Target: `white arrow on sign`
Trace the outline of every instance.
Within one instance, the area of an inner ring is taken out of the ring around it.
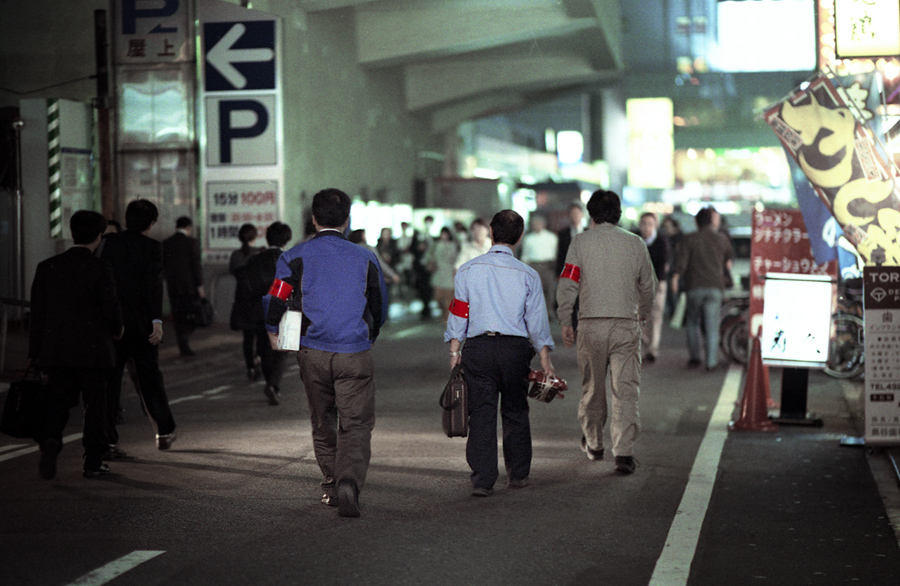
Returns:
[[[247,84],[246,78],[232,65],[233,63],[264,62],[274,60],[274,50],[267,48],[232,49],[233,44],[241,38],[246,31],[246,26],[241,23],[237,23],[207,52],[206,61],[211,65],[237,89],[243,89]]]

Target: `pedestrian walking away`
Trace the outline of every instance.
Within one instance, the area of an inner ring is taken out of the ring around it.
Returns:
[[[554,345],[540,279],[537,271],[515,258],[513,251],[521,242],[525,222],[519,214],[511,210],[503,210],[494,216],[490,224],[491,246],[488,252],[465,263],[459,268],[454,281],[454,294],[444,338],[449,344],[451,369],[461,363],[468,390],[469,426],[466,448],[466,458],[471,471],[472,496],[490,496],[499,476],[497,437],[498,403],[503,431],[503,455],[509,488],[522,488],[528,484],[531,470],[532,445],[527,394],[531,361],[536,353],[540,356],[541,368],[548,379],[555,375],[550,355]]]
[[[110,447],[106,432],[106,386],[110,371],[115,365],[115,349],[112,340],[121,338],[124,324],[110,263],[93,256],[108,222],[101,214],[81,209],[72,215],[70,225],[74,246],[65,252],[42,262],[37,266],[31,290],[31,317],[29,335],[29,366],[38,366],[47,376],[47,412],[36,439],[40,446],[39,473],[46,480],[54,478],[57,470],[57,458],[62,446],[62,436],[72,407],[83,401],[84,410],[82,444],[84,449],[83,462],[83,476],[92,478],[109,472],[109,466],[102,461]]]
[[[621,216],[621,204],[618,195],[610,191],[598,190],[590,198],[586,208],[595,226],[574,238],[569,248],[557,290],[558,312],[563,342],[568,348],[577,344],[577,360],[582,376],[582,398],[579,405],[578,418],[582,429],[581,448],[589,459],[600,461],[604,455],[603,434],[608,418],[616,471],[626,474],[633,473],[636,465],[633,450],[640,429],[638,407],[641,373],[641,321],[651,312],[657,281],[646,245],[640,237],[617,226]],[[573,324],[573,308],[577,299],[579,304],[577,316],[577,334]],[[607,406],[607,376],[610,382],[611,415]]]
[[[181,357],[194,356],[194,351],[190,348],[189,339],[195,327],[191,320],[197,300],[205,297],[199,241],[191,236],[193,223],[189,217],[181,216],[176,221],[176,233],[163,241],[163,267],[176,335],[176,339]]]
[[[704,348],[706,370],[714,370],[718,365],[720,315],[726,272],[731,270],[733,252],[729,239],[719,231],[720,216],[712,207],[700,209],[695,217],[697,231],[685,236],[679,248],[672,280],[673,292],[685,291],[687,302],[684,321],[689,354],[688,368],[701,367],[701,341]]]
[[[276,351],[269,342],[263,309],[263,299],[275,277],[277,262],[285,245],[292,239],[292,231],[289,226],[281,222],[275,222],[266,229],[265,235],[269,248],[249,258],[245,265],[235,270],[237,282],[235,293],[235,319],[238,326],[244,331],[251,330],[256,338],[256,347],[262,374],[265,380],[264,394],[270,405],[276,406],[280,404],[280,388],[286,353]]]
[[[302,311],[298,362],[309,405],[314,450],[322,475],[322,504],[337,505],[339,515],[349,517],[360,516],[359,495],[364,486],[371,455],[371,435],[375,422],[375,400],[374,365],[371,349],[388,314],[387,290],[377,257],[371,250],[348,241],[343,235],[349,223],[351,200],[345,192],[331,188],[315,193],[312,203],[312,217],[316,232],[315,236],[283,253],[278,260],[274,280],[263,301],[266,325],[272,346],[276,347],[280,320],[287,309]]]
[[[239,305],[236,300],[230,313],[229,326],[233,330],[242,332],[242,353],[247,371],[248,380],[253,381],[258,380],[262,373],[256,345],[257,334],[253,323],[247,314],[249,307]],[[266,249],[263,247],[252,246],[258,235],[258,230],[256,226],[247,222],[239,227],[238,236],[242,246],[232,252],[229,262],[229,273],[237,278],[237,271],[246,264],[250,257]]]
[[[117,290],[122,306],[125,329],[122,339],[116,342],[116,364],[109,381],[107,416],[109,420],[108,432],[113,454],[124,455],[118,448],[117,416],[119,409],[123,374],[125,366],[129,361],[133,364],[138,385],[138,391],[145,409],[157,427],[156,442],[160,450],[168,450],[176,438],[176,424],[170,408],[158,359],[158,346],[163,340],[162,315],[163,296],[162,253],[160,242],[147,236],[158,218],[158,209],[151,201],[139,199],[129,203],[125,211],[126,229],[121,234],[108,234],[101,257],[111,263],[115,277]]]

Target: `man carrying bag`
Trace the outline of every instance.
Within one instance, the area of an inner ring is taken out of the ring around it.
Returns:
[[[31,316],[29,352],[29,369],[36,363],[47,376],[47,412],[35,438],[40,444],[39,472],[44,479],[53,479],[56,473],[58,455],[62,447],[62,434],[68,420],[70,408],[78,404],[80,397],[84,404],[84,418],[82,444],[84,448],[83,474],[87,479],[110,472],[103,459],[110,446],[106,432],[105,404],[108,373],[115,365],[115,351],[113,341],[122,337],[124,325],[112,270],[108,262],[93,256],[108,222],[100,213],[82,210],[74,213],[70,222],[74,246],[65,252],[42,262],[37,267],[31,291]]]
[[[493,245],[488,252],[463,264],[456,273],[454,295],[444,339],[450,346],[450,368],[462,364],[468,395],[469,428],[465,456],[471,469],[472,496],[489,497],[498,478],[497,422],[498,402],[502,416],[504,460],[508,474],[508,484],[512,489],[527,486],[532,456],[532,448],[527,391],[531,359],[538,352],[543,373],[550,378],[554,373],[550,353],[554,346],[541,282],[537,271],[515,258],[513,252],[524,232],[524,219],[513,210],[503,210],[494,216],[490,225]]]

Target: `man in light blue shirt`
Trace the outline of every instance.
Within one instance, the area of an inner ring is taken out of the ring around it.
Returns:
[[[488,252],[463,264],[456,274],[454,285],[455,290],[444,338],[450,345],[450,368],[461,362],[468,389],[469,429],[466,451],[467,461],[472,471],[473,496],[489,496],[499,475],[497,447],[497,413],[499,401],[503,428],[503,452],[510,488],[527,486],[532,456],[532,450],[527,393],[531,359],[536,353],[540,355],[541,369],[548,378],[555,374],[549,354],[554,347],[540,277],[536,271],[513,256],[513,250],[520,243],[524,230],[524,219],[511,209],[496,213],[490,224],[493,245]]]

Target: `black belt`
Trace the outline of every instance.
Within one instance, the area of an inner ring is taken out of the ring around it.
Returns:
[[[526,337],[520,336],[503,334],[499,332],[495,331],[488,331],[476,336],[472,339],[486,337],[509,338],[516,338],[527,339]]]

